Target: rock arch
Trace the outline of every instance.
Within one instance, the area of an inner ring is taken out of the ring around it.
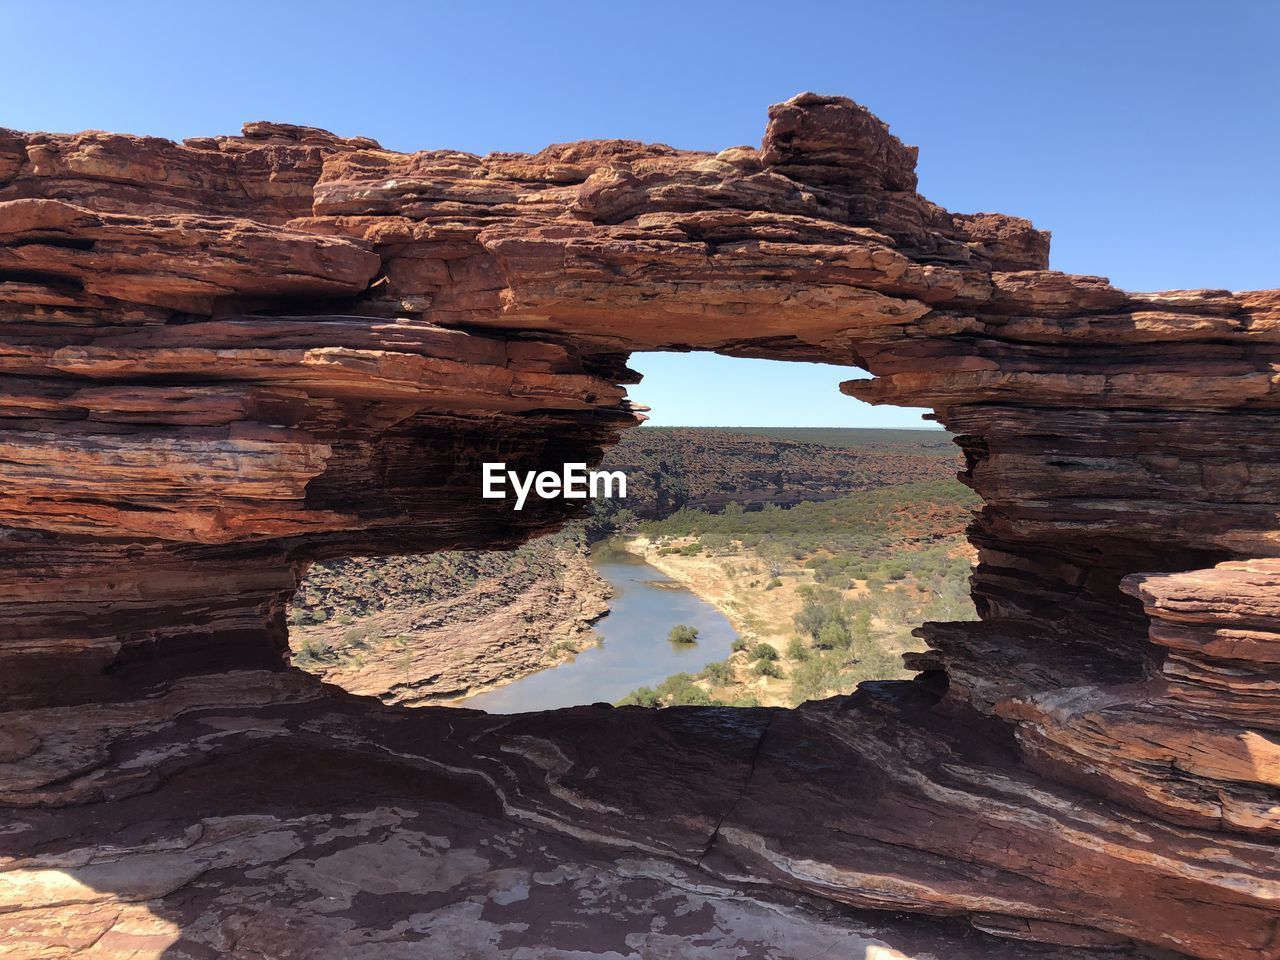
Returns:
[[[106,134],[0,134],[0,680],[8,706],[0,746],[0,798],[12,815],[15,856],[35,857],[58,836],[101,845],[90,823],[141,809],[202,766],[231,769],[265,742],[365,767],[395,764],[504,817],[608,850],[638,852],[757,891],[791,891],[865,908],[955,917],[1002,936],[1088,948],[1147,944],[1219,960],[1280,956],[1280,769],[1276,375],[1280,292],[1179,291],[1140,295],[1047,269],[1049,236],[1016,217],[948,213],[915,193],[915,153],[866,110],[845,99],[804,94],[772,109],[762,145],[705,154],[621,140],[556,145],[535,154],[398,153],[310,128],[254,122],[240,136],[170,141]],[[497,458],[529,470],[598,457],[637,417],[625,398],[627,354],[639,349],[695,350],[861,366],[875,375],[842,388],[868,401],[930,407],[962,440],[966,480],[986,502],[971,531],[981,559],[972,584],[981,622],[928,625],[920,679],[788,714],[653,714],[591,708],[512,720],[384,710],[283,671],[284,605],[307,562],[332,556],[510,546],[564,523],[572,506],[547,504],[515,514],[478,498],[480,462]],[[228,912],[208,903],[179,925],[226,926]],[[219,870],[259,862],[227,853]],[[290,803],[273,799],[277,829]],[[164,905],[171,890],[138,895]]]

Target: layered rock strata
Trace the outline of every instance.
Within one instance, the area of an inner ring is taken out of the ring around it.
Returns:
[[[396,557],[342,561],[312,568],[291,606],[291,617],[306,607],[323,610],[318,600],[306,603],[319,592],[317,580],[352,607],[372,594],[378,597],[377,608],[359,617],[341,616],[318,623],[294,623],[289,638],[294,664],[353,693],[377,697],[385,703],[423,704],[453,702],[556,665],[601,641],[592,625],[608,612],[612,586],[592,567],[588,546],[578,537],[554,543],[543,556],[530,556],[528,550],[489,555],[512,564],[493,563],[493,570],[475,574],[468,554],[451,554],[462,568],[452,583],[421,582],[399,592],[386,587],[388,579],[411,580],[420,563],[401,564]]]
[[[1047,269],[1048,236],[1012,216],[950,214],[915,193],[914,152],[852,101],[805,94],[772,109],[762,145],[705,154],[619,140],[558,145],[536,154],[397,153],[307,128],[252,123],[241,137],[170,142],[103,134],[0,134],[0,658],[7,884],[18,899],[4,934],[69,954],[127,942],[141,903],[179,929],[177,955],[254,954],[246,898],[307,862],[340,887],[335,908],[294,917],[307,955],[324,956],[337,929],[421,940],[422,889],[358,892],[366,860],[337,835],[365,830],[394,795],[399,819],[439,804],[485,817],[491,845],[516,824],[575,847],[574,861],[644,857],[695,889],[706,876],[761,904],[799,895],[860,908],[958,918],[983,931],[1090,951],[1143,945],[1216,960],[1280,956],[1274,582],[1280,291],[1132,293]],[[978,624],[927,625],[918,681],[795,713],[572,711],[507,720],[353,701],[286,670],[283,606],[308,562],[346,555],[510,546],[562,524],[571,509],[551,500],[519,513],[479,497],[479,462],[502,459],[524,470],[598,457],[638,415],[625,402],[626,354],[637,349],[697,350],[864,367],[875,376],[843,387],[861,399],[929,407],[962,440],[968,482],[985,502],[972,527]],[[144,835],[179,855],[170,884],[139,883],[161,860]],[[61,936],[88,914],[129,919]],[[411,841],[376,830],[380,857]],[[514,933],[485,947],[500,956],[517,948]]]

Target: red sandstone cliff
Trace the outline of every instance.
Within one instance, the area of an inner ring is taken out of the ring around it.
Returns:
[[[1149,945],[1214,960],[1280,956],[1274,559],[1280,291],[1135,294],[1047,269],[1048,237],[1015,217],[949,214],[915,193],[914,152],[852,101],[805,94],[772,109],[762,145],[702,154],[619,140],[557,145],[534,155],[399,154],[308,128],[250,123],[243,137],[170,142],[125,136],[0,133],[0,668],[7,710],[0,726],[4,937],[33,955],[173,947],[183,955],[326,955],[383,937],[425,942],[451,927],[425,891],[466,890],[463,876],[483,877],[470,925],[526,922],[526,940],[566,950],[563,928],[541,928],[499,891],[498,872],[533,868],[558,877],[552,915],[583,921],[588,885],[615,896],[636,881],[689,944],[700,936],[675,918],[796,895],[870,909],[954,918],[999,936],[1092,948]],[[876,378],[844,387],[862,399],[932,407],[965,447],[967,480],[986,502],[975,522],[977,624],[928,625],[921,680],[794,712],[579,710],[513,719],[380,707],[283,671],[285,602],[307,562],[337,556],[513,545],[563,522],[566,508],[551,503],[517,514],[477,498],[479,462],[499,458],[522,469],[597,458],[635,419],[622,393],[634,349],[691,349],[866,367]],[[873,936],[913,951],[951,938],[951,955],[1008,955],[986,942],[886,919]],[[616,943],[637,934],[615,910]],[[498,931],[491,942],[509,952],[520,937]]]

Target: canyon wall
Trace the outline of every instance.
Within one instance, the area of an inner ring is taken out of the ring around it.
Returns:
[[[447,807],[461,837],[525,828],[553,837],[584,870],[642,861],[651,880],[770,903],[828,904],[952,919],[902,922],[877,942],[921,943],[917,922],[953,924],[1084,953],[1153,947],[1216,960],[1280,956],[1280,763],[1277,475],[1280,292],[1181,291],[1139,295],[1048,269],[1049,236],[1013,216],[949,214],[916,193],[915,153],[851,100],[805,94],[772,108],[762,144],[705,154],[622,140],[560,144],[532,154],[397,153],[309,128],[255,122],[241,136],[171,142],[112,134],[0,134],[0,689],[5,699],[0,751],[6,933],[55,956],[140,938],[186,957],[231,944],[303,944],[302,955],[326,956],[332,922],[354,941],[375,931],[422,939],[409,901],[349,899],[326,914],[291,877],[291,856],[339,857],[359,889],[358,865],[404,846],[404,818]],[[286,669],[284,605],[309,562],[338,557],[514,545],[561,526],[574,508],[549,500],[518,513],[478,495],[483,460],[529,469],[598,458],[638,416],[625,399],[630,351],[660,349],[833,363],[871,371],[841,388],[867,401],[927,406],[962,439],[966,480],[985,502],[972,527],[979,623],[926,625],[918,678],[795,711],[575,710],[510,719],[431,709],[410,711],[355,698]],[[999,947],[947,928],[954,955],[1001,955]],[[269,902],[292,934],[245,919],[253,895]],[[326,827],[340,812],[384,832],[381,843]],[[172,885],[139,882],[156,858],[171,858]]]

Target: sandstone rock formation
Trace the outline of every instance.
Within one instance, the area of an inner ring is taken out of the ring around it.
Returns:
[[[432,554],[461,568],[455,578],[423,578],[423,558],[363,558],[314,565],[291,603],[289,640],[295,665],[353,693],[377,697],[386,703],[450,703],[555,665],[601,640],[592,625],[608,612],[612,587],[593,569],[585,537],[548,537],[534,543],[540,550],[527,546],[512,552]],[[297,622],[298,612],[325,610],[329,601],[335,610],[360,610],[362,616],[341,615],[319,622]]]
[[[950,214],[915,193],[914,152],[852,101],[805,94],[772,109],[762,145],[705,154],[619,140],[558,145],[535,154],[396,153],[308,128],[251,123],[240,137],[170,142],[105,134],[0,134],[0,682],[2,943],[17,956],[362,956],[604,953],[699,955],[803,956],[815,939],[853,950],[981,956],[1078,956],[1155,948],[1215,960],[1280,957],[1276,474],[1280,291],[1135,294],[1047,269],[1048,236],[1012,216]],[[962,439],[967,480],[986,502],[971,531],[981,559],[972,583],[981,623],[927,625],[919,679],[796,711],[581,709],[513,718],[381,706],[286,670],[283,607],[306,563],[338,556],[513,545],[559,525],[571,509],[553,500],[518,513],[479,498],[479,462],[499,458],[524,470],[598,457],[637,418],[623,395],[635,349],[691,349],[862,366],[876,375],[843,388],[862,399],[930,407]],[[955,926],[1062,947],[1004,948]],[[597,902],[613,912],[605,935],[586,938]],[[784,935],[748,934],[770,909]],[[926,930],[902,914],[950,918]]]

